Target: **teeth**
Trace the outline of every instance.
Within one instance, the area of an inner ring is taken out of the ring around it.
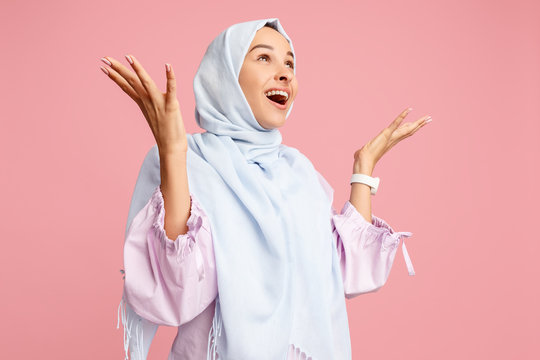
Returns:
[[[266,93],[265,94],[266,96],[270,96],[278,94],[285,96],[286,100],[288,99],[288,93],[284,91],[277,90],[273,90]]]

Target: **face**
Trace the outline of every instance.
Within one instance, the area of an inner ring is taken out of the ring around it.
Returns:
[[[268,27],[264,27],[258,30],[249,48],[244,60],[239,76],[239,83],[257,121],[264,129],[272,129],[280,127],[284,124],[286,115],[297,94],[298,86],[293,70],[294,63],[291,49],[287,40],[277,31]],[[285,103],[284,96],[277,94],[267,97],[266,93],[274,88],[287,92],[289,96]],[[284,102],[283,105],[277,102]]]

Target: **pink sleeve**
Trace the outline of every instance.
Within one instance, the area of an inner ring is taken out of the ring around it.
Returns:
[[[367,222],[364,218],[348,200],[339,215],[333,211],[332,219],[334,236],[340,260],[344,284],[345,296],[349,299],[364,293],[376,291],[385,284],[390,272],[401,237],[409,237],[413,234],[409,232],[396,232],[383,220],[372,214],[372,223]],[[403,241],[402,247],[403,253],[410,275],[414,275],[414,270]]]
[[[188,233],[179,235],[174,242],[167,237],[164,228],[164,219],[165,213],[163,196],[158,185],[149,201],[134,218],[128,230],[124,247],[124,263],[125,269],[124,292],[126,300],[138,315],[158,325],[179,326],[191,320],[199,314],[213,301],[217,294],[217,280],[212,238],[208,219],[196,198],[191,193],[191,213],[187,222]]]
[[[411,232],[396,232],[382,219],[372,214],[372,223],[368,222],[347,199],[339,215],[332,206],[330,215],[334,240],[340,261],[344,285],[345,296],[349,299],[353,298],[361,294],[376,291],[385,284],[390,272],[396,253],[401,238],[413,236]],[[402,249],[409,275],[415,275],[414,270],[403,241]],[[322,185],[330,199],[333,200],[333,190],[323,177],[319,174]]]

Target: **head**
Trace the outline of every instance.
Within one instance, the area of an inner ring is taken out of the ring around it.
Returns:
[[[240,71],[238,81],[248,103],[258,123],[265,129],[275,129],[284,125],[287,113],[298,92],[298,85],[294,69],[295,62],[292,50],[286,38],[277,30],[267,24],[256,32],[246,54]],[[277,94],[268,98],[267,91],[278,88],[286,91],[289,95],[285,103],[283,97]]]
[[[283,125],[292,110],[297,89],[294,66],[297,62],[288,52],[295,53],[294,45],[277,18],[268,18],[234,24],[222,31],[208,46],[194,78],[193,85],[196,105],[195,110],[195,119],[198,125],[208,133],[219,137],[220,141],[227,142],[233,141],[248,163],[270,164],[279,157],[282,138],[279,127]],[[281,109],[267,99],[265,92],[272,88],[280,88],[288,90],[290,96],[287,101],[285,109]],[[255,47],[257,45],[264,45],[269,47]],[[268,23],[273,27],[265,27]]]

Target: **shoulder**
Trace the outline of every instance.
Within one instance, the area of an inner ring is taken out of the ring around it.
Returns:
[[[280,144],[280,153],[281,157],[284,157],[296,163],[301,162],[308,166],[309,167],[314,168],[312,163],[309,158],[298,149],[294,147],[285,145],[284,144]]]
[[[309,158],[299,150],[296,148],[282,144],[281,145],[281,151],[284,156],[294,160],[295,163],[302,162],[314,173],[315,173],[318,180],[328,197],[332,199],[333,197],[334,190],[327,180],[325,178],[316,168]]]

